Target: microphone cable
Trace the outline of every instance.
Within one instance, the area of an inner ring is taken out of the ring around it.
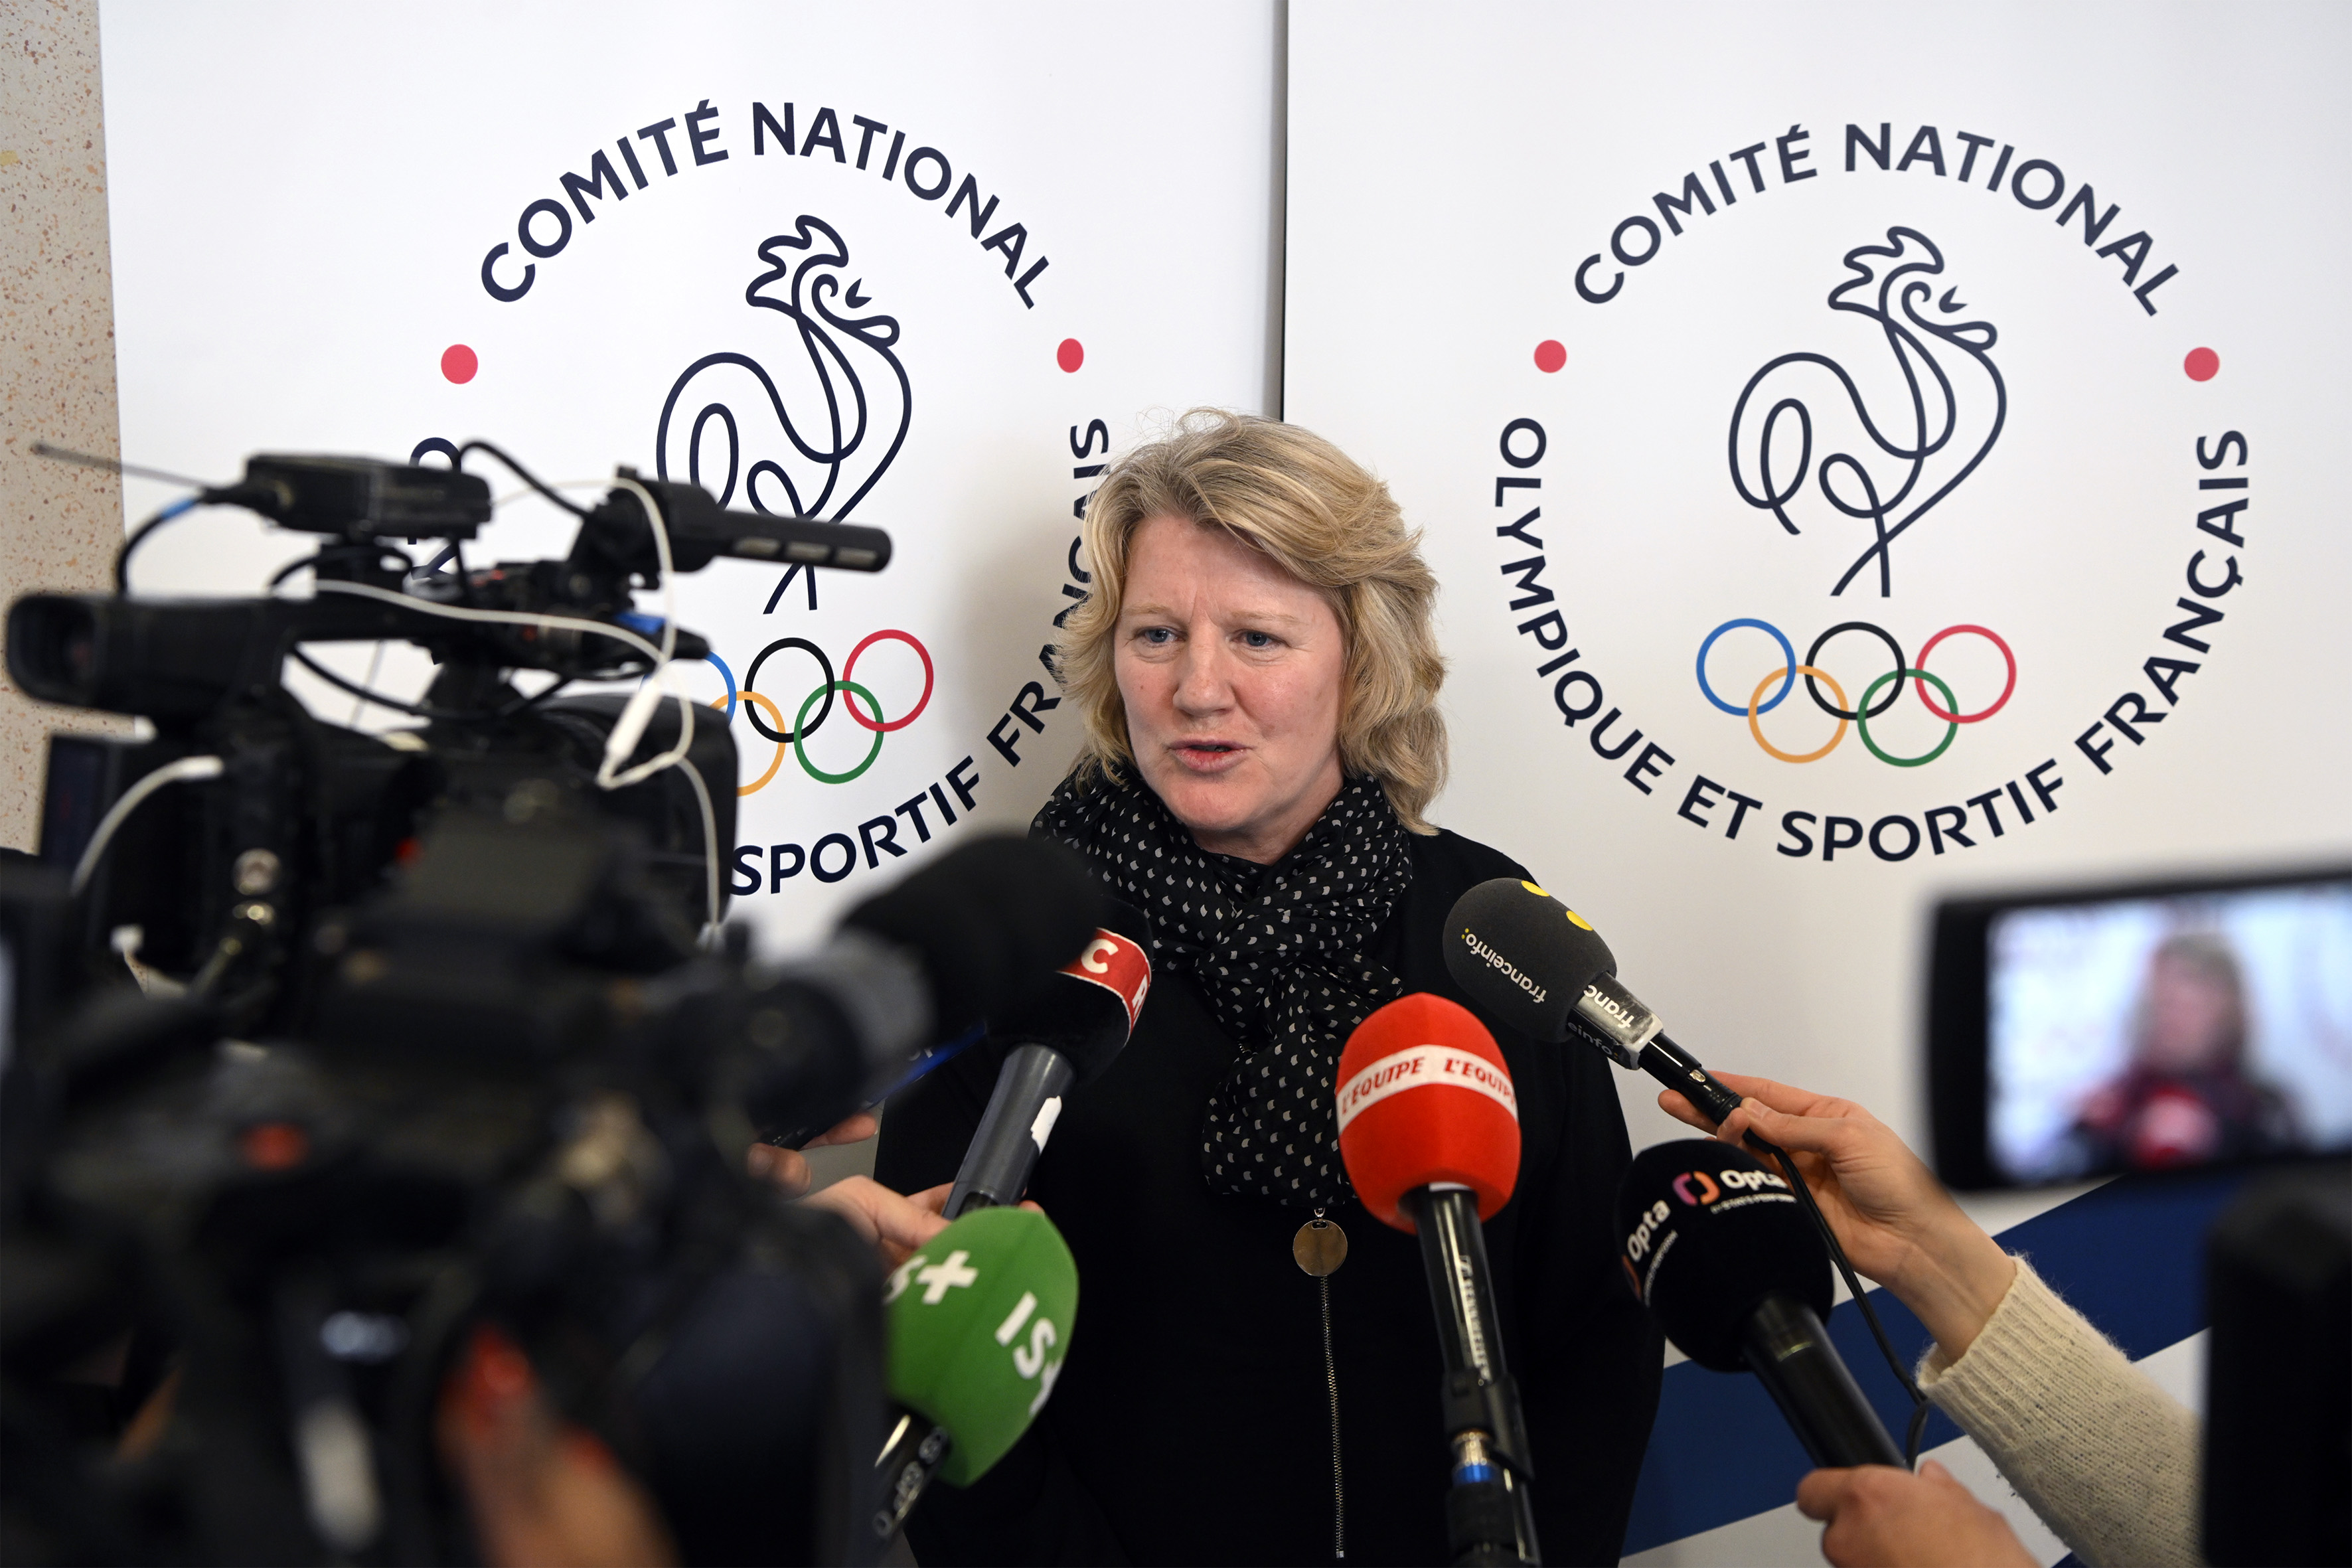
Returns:
[[[1789,1152],[1751,1131],[1743,1133],[1745,1142],[1776,1159],[1828,1247],[1828,1251],[1871,1332],[1880,1352],[1912,1402],[1912,1413],[1906,1430],[1904,1455],[1906,1466],[1916,1469],[1920,1444],[1931,1405],[1894,1348],[1856,1274],[1833,1231]]]

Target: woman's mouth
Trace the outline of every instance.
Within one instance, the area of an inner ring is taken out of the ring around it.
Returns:
[[[1202,773],[1213,773],[1223,771],[1235,764],[1244,754],[1244,749],[1237,744],[1213,740],[1200,740],[1175,743],[1169,749],[1191,771]]]

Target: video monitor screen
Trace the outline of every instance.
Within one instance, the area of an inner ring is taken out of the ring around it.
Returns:
[[[2038,902],[1990,910],[1983,927],[1983,1150],[1996,1177],[2010,1184],[2045,1184],[2126,1171],[2162,1170],[2352,1149],[2352,879],[2070,902]]]

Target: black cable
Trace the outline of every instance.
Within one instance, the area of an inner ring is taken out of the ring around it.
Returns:
[[[477,601],[459,543],[454,540],[449,542],[448,552],[452,563],[452,572],[457,590],[460,603],[470,609],[482,607]]]
[[[1775,1157],[1824,1240],[1834,1264],[1845,1282],[1884,1358],[1912,1401],[1913,1408],[1904,1449],[1906,1466],[1916,1467],[1919,1445],[1930,1405],[1896,1353],[1857,1276],[1822,1211],[1788,1152],[1751,1131],[1745,1133],[1746,1142]]]
[[[289,577],[305,569],[314,569],[321,563],[353,556],[380,558],[388,555],[397,558],[408,573],[414,574],[416,569],[413,558],[396,546],[372,542],[367,543],[322,548],[311,555],[292,561],[280,567],[268,580],[267,586],[272,590]]]
[[[545,703],[580,678],[562,675],[545,689],[497,710],[486,711],[439,709],[395,698],[367,689],[341,676],[315,661],[298,647],[289,650],[289,657],[319,679],[368,703],[436,721],[464,722],[502,721]]]
[[[155,531],[201,504],[203,498],[201,494],[186,497],[162,509],[134,529],[119,550],[115,565],[116,593],[125,595],[129,595],[128,571],[131,555]]]
[[[500,463],[539,494],[554,504],[583,519],[589,515],[589,510],[563,497],[494,444],[480,440],[469,440],[458,449],[457,463],[461,468],[467,454],[479,450]]]

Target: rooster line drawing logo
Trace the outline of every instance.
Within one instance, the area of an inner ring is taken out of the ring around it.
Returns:
[[[887,314],[854,315],[873,302],[863,292],[863,279],[841,281],[850,265],[848,246],[831,223],[803,213],[791,234],[770,237],[756,248],[766,267],[744,291],[747,305],[780,313],[791,322],[797,356],[782,361],[776,374],[751,354],[730,351],[706,354],[680,373],[663,405],[655,442],[658,472],[666,480],[677,474],[716,494],[721,506],[732,505],[738,491],[753,510],[773,515],[845,519],[886,473],[905,443],[913,407],[908,376],[898,355],[899,321]]]
[[[1885,243],[1853,247],[1841,258],[1849,276],[1828,295],[1828,308],[1876,324],[1903,389],[1895,406],[1874,409],[1853,374],[1834,357],[1811,350],[1780,353],[1749,376],[1731,412],[1727,455],[1733,489],[1748,507],[1770,512],[1790,537],[1804,532],[1790,509],[1810,505],[1809,484],[1829,518],[1868,521],[1872,537],[1829,591],[1836,598],[1874,563],[1880,598],[1893,596],[1893,543],[1979,470],[2007,423],[2008,389],[1991,353],[1999,336],[1991,321],[1963,319],[1969,306],[1947,275],[1944,252],[1919,229],[1896,225],[1885,230]],[[2007,704],[2017,684],[2017,660],[2007,640],[1988,627],[1962,622],[1926,636],[1910,657],[1895,634],[1870,621],[1845,620],[1819,634],[1801,661],[1788,636],[1765,618],[1740,616],[1718,625],[1701,641],[1696,663],[1696,684],[1711,706],[1746,721],[1758,747],[1779,762],[1816,763],[1837,749],[1851,724],[1870,753],[1890,767],[1918,768],[1943,755],[1963,727],[1990,719]],[[1930,651],[1958,633],[1976,635],[1996,647],[2008,677],[2000,695],[1969,712],[1943,679],[1925,668]],[[1751,684],[1742,680],[1727,699],[1709,682],[1708,656],[1726,634],[1744,627],[1767,633],[1779,647],[1780,661]],[[1785,699],[1801,675],[1812,704],[1835,723],[1827,743],[1807,752],[1786,751],[1767,738],[1760,720]],[[1907,683],[1928,714],[1947,726],[1940,742],[1913,756],[1891,753],[1868,730],[1904,696]],[[1888,649],[1889,661],[1849,703],[1846,688],[1823,667],[1823,647],[1846,632],[1868,634]]]
[[[1616,226],[1607,249],[1625,269],[1599,289],[1585,281],[1604,258],[1590,256],[1574,273],[1577,297],[1616,316],[1690,310],[1655,292],[1680,268],[1655,266],[1646,303],[1624,289],[1633,269],[1664,260],[1669,233],[1695,253],[1741,232],[1775,247],[1730,309],[1759,310],[1771,337],[1668,380],[1656,405],[1612,404],[1600,431],[1579,430],[1586,472],[1563,476],[1532,411],[1503,421],[1491,490],[1509,626],[1559,721],[1625,786],[1717,841],[1800,861],[1896,863],[1989,848],[2053,817],[2160,736],[2211,658],[2252,547],[2250,433],[2226,425],[2252,387],[2222,386],[2229,401],[2184,403],[2179,381],[2221,386],[2221,353],[2185,338],[2150,298],[2179,268],[2141,277],[2154,241],[2144,230],[2107,238],[2124,205],[2043,157],[2012,164],[2013,143],[1946,167],[1938,128],[1923,125],[1897,162],[1890,126],[1845,125],[1843,170],[1808,167],[1801,125],[1776,140],[1780,185],[1743,150],[1746,190],[1712,163],[1720,206],[1696,171]],[[1706,603],[1675,661],[1694,678],[1674,700],[1722,738],[1744,722],[1758,752],[1673,733],[1668,714],[1634,710],[1650,690],[1595,642],[1602,625],[1578,625],[1582,580],[1561,585],[1552,486],[1612,494],[1591,467],[1660,457],[1660,439],[1721,457],[1676,468],[1677,510],[1706,532],[1622,540],[1626,565],[1660,571],[1657,604]],[[2151,545],[2179,552],[2119,689],[2074,628],[2020,624],[2052,579],[2021,600],[2006,564],[2032,515],[2014,481],[2053,466],[2108,480],[2099,513],[2033,529],[2031,544],[2071,574]],[[2123,346],[2105,313],[2084,320],[2084,272],[2033,276],[2080,247],[2092,261],[2117,268],[2140,319],[2163,331]],[[1821,199],[1848,178],[1836,212],[1890,205],[1860,219],[1830,215],[1770,237],[1744,226],[1748,195]],[[2138,418],[2160,430],[2173,461],[2159,472],[2135,459],[2140,445],[2108,438]],[[1590,337],[1591,371],[1603,378],[1640,338],[1616,324]],[[2021,691],[2044,723],[2064,704],[2083,703],[2062,735],[2009,733]],[[1793,568],[1822,595],[1808,607],[1752,598]],[[1532,357],[1539,375],[1566,368],[1570,346],[1545,338]],[[1774,282],[1791,262],[1821,280],[1789,298]],[[1921,782],[1907,804],[1894,798],[1879,766]],[[1959,205],[1956,193],[1972,184],[2001,203]],[[2169,511],[2183,532],[2152,533],[2145,520]],[[2011,428],[2012,389],[2034,417]],[[1950,605],[1949,595],[1982,592],[1993,602]],[[1681,389],[1708,387],[1696,411]]]
[[[1937,298],[1931,279],[1942,278],[1946,263],[1941,250],[1916,228],[1889,227],[1885,244],[1856,247],[1842,258],[1853,276],[1829,295],[1828,307],[1877,322],[1907,391],[1907,405],[1882,421],[1874,417],[1854,379],[1836,359],[1809,351],[1776,356],[1750,378],[1733,410],[1728,443],[1732,481],[1742,501],[1770,512],[1790,536],[1802,531],[1788,510],[1812,476],[1822,500],[1839,515],[1872,522],[1875,536],[1830,590],[1837,597],[1874,559],[1881,598],[1892,595],[1891,544],[1975,472],[2001,434],[2007,413],[2007,387],[1990,353],[1999,338],[1991,322],[1941,321],[1969,309],[1950,285]],[[1834,427],[1830,415],[1849,414],[1875,451],[1876,459],[1837,449],[1812,462],[1816,440],[1827,446]],[[1785,485],[1775,485],[1774,459],[1779,423],[1790,416],[1798,424],[1797,454]],[[1818,420],[1802,394],[1818,371],[1833,379],[1845,402]],[[1935,472],[1939,458],[1950,470],[1939,484],[1890,522]],[[1749,420],[1760,391],[1779,395],[1758,420]]]

